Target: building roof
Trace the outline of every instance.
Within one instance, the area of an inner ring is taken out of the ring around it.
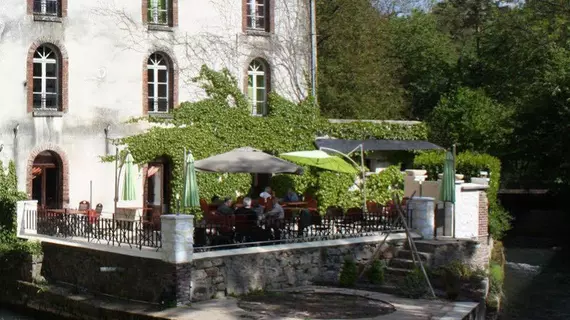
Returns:
[[[416,140],[355,140],[333,139],[325,139],[319,138],[314,141],[318,148],[324,147],[337,150],[344,153],[347,153],[357,148],[362,143],[364,151],[400,151],[423,150],[441,150],[445,149],[428,141]]]

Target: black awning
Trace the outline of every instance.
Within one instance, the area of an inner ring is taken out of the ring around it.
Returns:
[[[344,153],[347,153],[357,148],[362,143],[364,151],[401,151],[424,150],[442,150],[443,148],[428,141],[414,140],[355,140],[333,139],[316,139],[315,142],[318,148],[324,147],[337,150]]]

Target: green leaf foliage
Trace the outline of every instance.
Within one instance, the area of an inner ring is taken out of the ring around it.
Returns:
[[[198,77],[192,79],[203,87],[207,94],[205,99],[194,102],[183,102],[173,113],[173,117],[166,126],[163,120],[149,119],[157,124],[147,132],[125,138],[119,141],[127,146],[137,163],[146,163],[163,156],[171,159],[173,164],[173,180],[171,186],[174,194],[182,192],[183,148],[190,149],[197,160],[205,158],[241,147],[250,146],[272,154],[295,151],[315,149],[314,139],[325,134],[336,137],[353,139],[370,138],[415,140],[426,138],[426,127],[420,124],[408,125],[393,123],[358,123],[340,124],[330,123],[320,115],[319,109],[310,98],[295,104],[275,94],[270,94],[268,103],[269,115],[264,117],[251,116],[247,99],[239,92],[235,78],[226,70],[216,71],[203,67]],[[354,182],[354,176],[323,171],[305,167],[305,173],[299,176],[291,175],[275,175],[271,182],[278,195],[284,195],[289,187],[300,193],[316,194],[320,209],[325,209],[329,206],[341,206],[345,208],[361,206],[360,193],[347,191]],[[250,188],[252,179],[249,174],[222,174],[197,172],[197,177],[201,198],[209,199],[214,195],[235,197],[239,194],[247,194]],[[113,156],[102,160],[113,161]]]
[[[513,129],[511,121],[513,114],[512,109],[499,104],[491,99],[481,90],[474,90],[460,86],[455,92],[443,96],[428,118],[428,125],[430,129],[430,141],[448,147],[455,143],[460,143],[459,148],[465,150],[498,153],[507,143]]]
[[[506,231],[510,230],[510,224],[511,218],[509,214],[500,204],[497,197],[500,183],[501,164],[499,159],[489,155],[469,152],[464,152],[457,155],[456,164],[456,172],[459,174],[464,174],[466,179],[473,177],[478,177],[481,171],[485,171],[489,172],[490,181],[487,193],[489,208],[489,230],[494,239],[501,239]],[[416,156],[414,160],[414,168],[427,170],[429,180],[437,180],[438,174],[443,173],[444,152],[425,152]]]
[[[400,67],[397,58],[389,52],[388,41],[388,22],[368,0],[317,0],[318,68],[318,92],[320,107],[328,117],[350,119],[399,119],[405,116],[407,107],[403,89],[398,80],[397,76]]]
[[[346,258],[343,265],[340,276],[339,283],[342,287],[353,287],[358,279],[358,273],[357,266],[353,258]]]
[[[377,174],[369,175],[366,180],[367,199],[375,202],[379,204],[385,204],[396,196],[398,199],[402,199],[404,187],[404,178],[403,174],[400,170],[399,166],[391,166]]]
[[[3,253],[13,251],[22,251],[29,252],[33,249],[37,249],[37,245],[21,240],[17,238],[17,230],[16,209],[17,201],[26,200],[27,198],[26,194],[18,191],[15,164],[11,161],[6,171],[3,164],[4,163],[0,162],[0,253]]]

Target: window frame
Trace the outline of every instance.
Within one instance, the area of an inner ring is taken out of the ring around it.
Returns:
[[[32,57],[32,80],[31,88],[32,100],[32,111],[62,111],[63,109],[61,96],[62,86],[62,58],[60,53],[55,47],[48,44],[41,44],[36,48]],[[55,80],[55,92],[47,92],[47,80]],[[47,76],[47,68],[48,64],[55,64],[55,76]],[[47,100],[48,96],[55,96],[55,107],[47,107]],[[40,66],[41,74],[38,76],[33,73],[37,64]],[[35,98],[38,94],[40,97],[40,105],[38,106],[35,102]],[[39,79],[40,81],[40,89],[38,91],[34,82]],[[50,50],[49,54],[46,54],[46,50]],[[53,58],[48,56],[53,54]],[[39,53],[40,57],[35,56]],[[38,52],[42,49],[42,53]]]
[[[171,13],[172,7],[169,0],[151,0],[147,0],[147,20],[148,24],[164,26],[170,26],[171,22]],[[163,22],[159,21],[161,16],[161,12],[164,13],[164,17],[167,20]],[[160,7],[161,2],[163,1],[166,8],[162,9]]]
[[[164,53],[160,52],[153,52],[148,57],[145,71],[147,75],[146,82],[147,89],[146,100],[145,102],[147,107],[146,109],[148,113],[165,114],[171,113],[173,108],[173,91],[172,91],[174,83],[173,78],[173,72],[172,63],[170,57]],[[161,97],[159,93],[159,85],[165,85],[166,87],[165,97]],[[159,81],[159,71],[166,71],[166,82]],[[160,100],[166,100],[166,111],[160,111]],[[156,60],[153,62],[153,58],[158,56],[161,56],[161,61]],[[151,71],[153,75],[151,80],[148,76]],[[153,95],[152,96],[150,90],[152,84]]]
[[[250,103],[251,110],[251,114],[255,116],[265,116],[268,112],[267,108],[268,96],[270,89],[270,68],[268,63],[264,60],[259,58],[255,58],[250,61],[247,68],[247,82],[246,84],[247,96]],[[260,87],[257,80],[259,76],[263,76],[263,86]],[[261,88],[263,91],[263,98],[261,101],[258,96],[258,92]],[[259,110],[259,104],[262,103],[262,111]],[[257,67],[254,65],[257,64]]]
[[[32,15],[34,21],[51,22],[61,23],[67,15],[68,0],[26,0],[27,4],[27,14]],[[52,10],[47,10],[51,3],[53,3],[55,8],[55,12],[49,12]]]
[[[244,32],[255,34],[264,34],[271,33],[274,28],[274,12],[275,0],[262,0],[261,4],[258,3],[259,0],[243,0],[243,10],[242,8],[243,19],[242,23]],[[257,25],[259,20],[263,19],[263,25]],[[263,7],[259,11],[258,7]]]

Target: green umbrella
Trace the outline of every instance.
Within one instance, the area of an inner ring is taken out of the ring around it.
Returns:
[[[186,158],[184,184],[183,196],[182,201],[182,206],[185,208],[199,207],[199,196],[198,187],[195,168],[194,162],[194,158],[191,152],[189,152]]]
[[[440,195],[442,202],[448,202],[455,203],[455,177],[454,158],[452,152],[447,152],[445,156],[444,162],[442,184],[441,183]]]
[[[123,189],[122,196],[122,200],[130,201],[131,200],[135,200],[136,196],[136,192],[135,188],[136,182],[136,171],[134,165],[134,160],[131,154],[129,152],[125,158],[124,167],[125,171],[124,174]]]
[[[332,171],[344,173],[359,173],[360,171],[352,165],[347,162],[341,158],[337,156],[333,156],[323,151],[319,150],[314,150],[310,151],[302,151],[285,153],[280,155],[282,158],[298,163],[316,167]]]

